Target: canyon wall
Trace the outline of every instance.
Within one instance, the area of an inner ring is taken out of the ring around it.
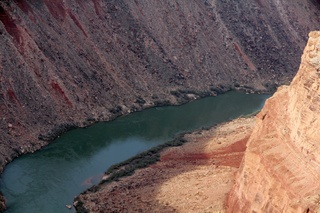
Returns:
[[[299,65],[299,58],[306,41],[307,32],[319,25],[319,2],[312,0],[297,0],[289,1],[270,0],[242,1],[236,2],[227,0],[163,1],[152,0],[135,1],[113,0],[104,1],[98,0],[87,1],[79,0],[11,0],[1,0],[0,6],[0,169],[18,155],[36,150],[70,128],[88,125],[96,121],[109,120],[126,113],[157,105],[182,103],[192,98],[220,93],[233,88],[254,91],[270,91],[280,84],[288,83],[294,75]]]
[[[263,109],[259,114],[256,126],[248,142],[246,153],[244,158],[238,175],[236,184],[230,194],[228,201],[228,212],[319,212],[320,210],[320,132],[319,128],[320,124],[319,113],[320,115],[320,32],[310,32],[310,38],[302,56],[302,60],[299,71],[289,86],[281,86],[272,98],[268,99]]]

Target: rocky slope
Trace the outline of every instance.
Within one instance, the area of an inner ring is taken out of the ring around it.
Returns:
[[[298,66],[299,57],[306,39],[306,33],[319,24],[319,3],[313,0],[275,1],[241,1],[237,2],[208,0],[182,1],[135,1],[113,0],[106,1],[58,0],[52,1],[0,0],[0,172],[4,165],[18,155],[38,149],[65,131],[76,126],[84,126],[99,120],[109,120],[119,115],[155,105],[180,103],[186,101],[191,97],[208,95],[222,92],[231,88],[241,88],[255,91],[272,89],[279,84],[289,82]]]
[[[18,155],[38,149],[65,131],[76,126],[84,126],[98,120],[109,120],[119,115],[156,105],[181,103],[193,97],[215,94],[233,88],[241,88],[255,91],[272,89],[279,84],[289,82],[298,66],[300,55],[309,31],[319,24],[319,2],[314,0],[294,0],[289,2],[284,0],[228,1],[203,0],[187,1],[180,0],[170,1],[153,1],[95,0],[90,1],[76,0],[35,1],[27,0],[0,0],[0,169]]]
[[[320,30],[309,33],[309,40],[304,52],[299,70],[297,74],[289,86],[281,86],[273,96],[267,100],[266,104],[255,120],[251,119],[242,119],[233,121],[205,131],[201,131],[183,136],[188,142],[181,147],[171,148],[161,153],[160,161],[150,167],[136,171],[134,175],[117,182],[102,184],[96,190],[89,190],[78,197],[76,202],[77,210],[86,210],[93,212],[113,211],[118,212],[126,211],[131,212],[149,211],[154,212],[297,212],[305,213],[320,212],[320,146],[318,142],[320,138],[320,118]]]
[[[320,212],[320,185],[319,181],[320,175],[320,143],[319,145],[320,133],[319,129],[320,121],[319,116],[320,110],[319,106],[320,100],[320,32],[311,32],[309,40],[303,55],[299,71],[289,86],[280,87],[273,97],[268,100],[263,109],[259,114],[256,126],[248,142],[244,159],[234,187],[230,194],[228,201],[228,212]]]

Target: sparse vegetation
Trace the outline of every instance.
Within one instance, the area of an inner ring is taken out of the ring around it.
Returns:
[[[117,106],[114,108],[109,110],[111,113],[116,114],[120,113],[122,111],[122,107],[121,106]]]
[[[178,91],[170,91],[170,94],[176,96],[178,98],[182,97],[181,96],[180,92]]]
[[[4,211],[6,208],[5,200],[2,193],[0,191],[0,212]]]
[[[157,162],[160,158],[160,152],[166,148],[169,147],[179,146],[183,145],[186,141],[183,137],[183,135],[180,135],[180,136],[173,140],[150,149],[135,156],[127,160],[112,166],[107,170],[106,175],[109,175],[109,177],[101,182],[100,184],[106,183],[114,181],[118,181],[121,177],[129,176],[133,174],[136,169],[144,168],[148,166]]]
[[[110,176],[106,179],[101,181],[99,184],[88,189],[80,194],[84,194],[87,192],[95,192],[99,189],[102,184],[109,183],[113,181],[119,181],[120,178],[132,175],[135,170],[139,169],[144,168],[157,162],[160,158],[160,152],[164,150],[164,149],[168,147],[172,147],[181,146],[188,141],[184,138],[185,133],[181,134],[174,139],[158,146],[152,148],[133,157],[127,160],[112,166],[107,170],[105,174]],[[77,196],[74,201],[76,210],[77,213],[86,213],[89,211],[83,206],[83,202]]]
[[[158,100],[154,102],[154,105],[157,106],[169,106],[170,105],[170,101],[168,100]]]
[[[144,105],[146,102],[143,98],[139,96],[136,100],[135,102],[139,104],[140,105]]]
[[[77,213],[89,213],[89,212],[88,210],[84,208],[83,203],[78,197],[76,198],[75,199],[75,203],[74,201],[75,205],[75,208]]]
[[[52,141],[57,138],[57,137],[70,130],[74,129],[78,127],[75,123],[63,123],[65,124],[61,124],[55,127],[52,131],[45,135],[41,134],[38,137],[39,140],[48,141]]]

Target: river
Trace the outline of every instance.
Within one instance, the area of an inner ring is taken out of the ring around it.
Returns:
[[[179,133],[209,126],[236,118],[259,110],[270,95],[246,94],[232,91],[220,96],[200,99],[181,106],[158,107],[127,115],[110,122],[101,122],[87,128],[71,130],[43,149],[34,153],[21,156],[6,166],[0,180],[0,189],[6,198],[8,208],[5,213],[53,213],[74,212],[74,210],[68,210],[64,205],[72,203],[74,197],[89,187],[99,182],[103,174],[111,165],[125,160],[143,151],[172,139]]]

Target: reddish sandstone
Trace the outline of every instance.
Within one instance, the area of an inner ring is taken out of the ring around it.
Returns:
[[[87,192],[79,197],[87,209],[91,212],[124,212],[122,211],[132,212],[225,212],[225,201],[230,190],[234,182],[234,176],[239,167],[246,147],[246,143],[254,125],[254,118],[249,119],[239,119],[208,130],[199,131],[183,136],[188,142],[180,147],[170,148],[161,153],[161,160],[157,163],[147,168],[138,170],[131,176],[109,184],[103,184],[97,192]]]
[[[238,175],[236,183],[231,192],[228,201],[228,212],[319,212],[320,208],[319,204],[320,198],[320,130],[319,132],[320,121],[319,117],[320,111],[320,100],[319,96],[320,92],[320,32],[311,32],[309,40],[303,54],[300,69],[290,85],[281,87],[278,90],[266,103],[262,111],[259,113],[257,123],[248,143],[248,147]]]

